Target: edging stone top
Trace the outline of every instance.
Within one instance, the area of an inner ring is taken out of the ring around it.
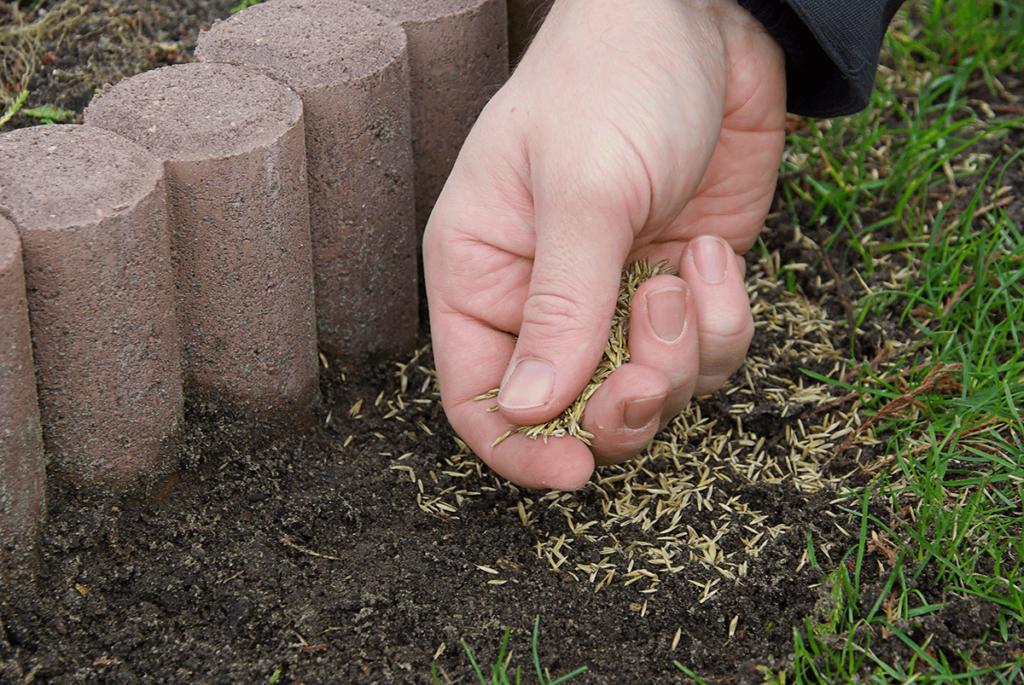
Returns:
[[[274,141],[301,120],[302,106],[300,98],[286,86],[266,76],[229,64],[191,63],[165,67],[128,78],[94,98],[85,111],[86,123],[96,120],[117,123],[117,133],[144,146],[156,157],[170,161],[192,161],[227,157],[255,150]]]
[[[162,164],[138,145],[112,133],[93,134],[76,125],[52,125],[21,129],[3,134],[0,140],[0,211],[15,220],[21,231],[45,229],[58,230],[95,224],[118,213],[123,206],[132,206],[151,193],[153,188],[163,177]]]
[[[406,47],[403,30],[381,15],[359,4],[335,0],[302,0],[283,2],[271,0],[250,7],[232,17],[230,21],[217,21],[209,31],[201,33],[195,53],[196,60],[207,62],[225,62],[242,66],[280,79],[299,92],[309,88],[316,89],[326,84],[354,81],[379,72],[398,57]],[[309,22],[309,11],[318,14],[319,22]]]

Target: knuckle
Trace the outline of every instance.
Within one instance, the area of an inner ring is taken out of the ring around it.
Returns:
[[[585,328],[584,324],[587,314],[581,304],[564,295],[553,293],[533,294],[528,297],[523,310],[523,322],[524,326],[538,327],[543,329],[556,328],[560,330]]]
[[[701,323],[702,335],[712,346],[733,349],[741,346],[745,349],[752,339],[754,331],[754,322],[749,306],[730,311],[726,309],[721,311],[715,316],[709,317]]]
[[[753,320],[748,309],[744,315],[722,319],[712,329],[702,331],[700,338],[700,375],[726,378],[739,369],[743,363],[753,337],[754,329]]]

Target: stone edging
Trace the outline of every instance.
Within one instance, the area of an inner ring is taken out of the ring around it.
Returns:
[[[45,510],[45,472],[97,494],[120,491],[168,477],[185,396],[210,396],[246,415],[299,431],[311,428],[317,403],[317,348],[348,358],[404,354],[413,347],[417,330],[417,267],[419,236],[471,124],[508,75],[508,23],[521,28],[538,12],[538,0],[455,0],[266,0],[201,34],[194,63],[156,69],[107,87],[89,104],[83,126],[57,125],[17,130],[0,136],[0,445],[0,591],[13,592],[34,576],[35,541]]]

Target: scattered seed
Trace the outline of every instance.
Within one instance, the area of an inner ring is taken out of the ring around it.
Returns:
[[[701,401],[720,401],[700,397],[666,427],[643,453],[628,463],[598,468],[593,480],[576,494],[552,492],[530,499],[525,492],[489,473],[463,442],[457,440],[458,452],[439,461],[436,472],[420,466],[422,478],[417,478],[417,503],[423,511],[454,518],[470,493],[507,491],[517,504],[495,510],[499,516],[517,515],[522,525],[537,527],[536,555],[558,573],[576,578],[575,571],[598,592],[614,582],[625,587],[643,580],[641,594],[656,594],[665,576],[698,572],[694,578],[679,577],[700,588],[699,603],[713,601],[723,580],[737,584],[749,574],[751,562],[790,527],[769,525],[768,517],[736,494],[737,484],[788,483],[808,494],[828,487],[840,491],[844,476],[823,475],[822,468],[834,455],[836,444],[848,437],[855,451],[875,439],[859,427],[864,423],[856,406],[832,406],[839,392],[832,386],[806,379],[788,380],[772,373],[781,364],[817,362],[833,378],[841,378],[849,371],[832,345],[834,324],[802,294],[786,291],[781,261],[777,254],[770,257],[783,281],[766,279],[767,270],[752,267],[747,283],[758,329],[773,335],[760,355],[749,355],[740,374],[718,397],[731,404],[730,421],[714,423],[702,415]],[[590,385],[554,425],[524,426],[507,431],[491,444],[495,447],[516,431],[538,440],[572,435],[584,441],[592,438],[580,425],[586,401],[596,388]],[[427,376],[418,399],[405,396],[405,385],[388,403],[389,413],[435,404],[424,396],[435,377],[413,359],[398,368],[402,376],[417,368]],[[628,350],[615,348],[615,327],[601,363],[609,371],[628,360]],[[781,423],[769,433],[756,430],[748,414],[767,407]],[[557,517],[537,516],[537,508],[547,508],[568,525],[569,534],[551,534],[541,527]],[[600,551],[600,561],[580,562],[575,547],[583,543]],[[428,431],[433,423],[407,414],[409,421]],[[821,285],[822,298],[834,297],[834,285]],[[497,388],[476,397],[479,402],[498,396]],[[736,616],[728,626],[733,637],[739,622]],[[492,400],[485,411],[497,410]],[[628,319],[620,333],[628,334]],[[678,646],[681,628],[672,644]]]
[[[333,556],[319,553],[291,542],[290,537],[284,536],[280,539],[282,543],[296,550],[306,554],[320,558],[338,561],[343,561],[343,559]]]

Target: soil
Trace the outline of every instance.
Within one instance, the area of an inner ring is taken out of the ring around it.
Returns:
[[[913,363],[914,332],[896,319],[903,305],[894,302],[892,320],[868,319],[851,349],[847,304],[861,285],[847,275],[855,257],[837,247],[824,263],[814,241],[793,228],[802,218],[779,209],[764,237],[767,251],[748,256],[752,301],[763,312],[747,368],[727,387],[692,404],[678,425],[658,439],[674,453],[648,455],[637,466],[609,467],[574,494],[522,491],[488,473],[457,441],[439,405],[425,324],[416,357],[350,367],[332,358],[321,371],[322,404],[314,433],[283,441],[265,427],[230,421],[213,405],[190,403],[178,477],[140,494],[97,501],[52,482],[42,537],[38,593],[0,605],[0,683],[414,683],[443,682],[477,682],[460,641],[465,640],[484,669],[495,660],[508,627],[510,662],[532,677],[530,634],[539,615],[539,661],[555,677],[586,665],[573,683],[688,683],[676,660],[712,682],[754,683],[787,666],[795,631],[806,634],[805,616],[827,625],[835,606],[825,579],[856,545],[860,504],[839,499],[842,489],[868,483],[866,471],[885,456],[885,445],[858,431],[848,450],[826,436],[801,472],[790,460],[792,442],[817,426],[832,432],[855,406],[829,385],[814,386],[800,368],[836,375],[862,361]],[[231,2],[89,3],[89,19],[41,45],[43,58],[30,83],[34,106],[44,103],[80,112],[93,89],[126,73],[189,59],[199,28],[229,14]],[[922,602],[947,604],[906,631],[954,664],[1000,662],[1017,646],[980,645],[996,614],[994,604],[945,594],[936,567],[904,567]],[[873,604],[892,567],[884,544],[868,548],[861,579],[865,609]],[[658,488],[680,472],[715,485],[668,507]],[[791,328],[763,324],[784,312],[819,322],[802,333],[818,352],[793,351]],[[871,645],[882,658],[907,662],[913,653],[897,637],[877,633]],[[900,514],[880,499],[869,502],[874,517],[898,528]],[[906,265],[897,258],[867,278],[867,286],[886,281]],[[1003,181],[1018,199],[1024,186],[1019,168]],[[10,21],[14,6],[0,3],[0,21]],[[1024,145],[1020,131],[995,144]],[[5,128],[37,123],[19,114]],[[675,509],[686,509],[679,524],[667,525]],[[817,553],[817,567],[808,558],[809,536]],[[804,264],[807,268],[782,272],[779,264]],[[666,550],[661,564],[651,550]]]

